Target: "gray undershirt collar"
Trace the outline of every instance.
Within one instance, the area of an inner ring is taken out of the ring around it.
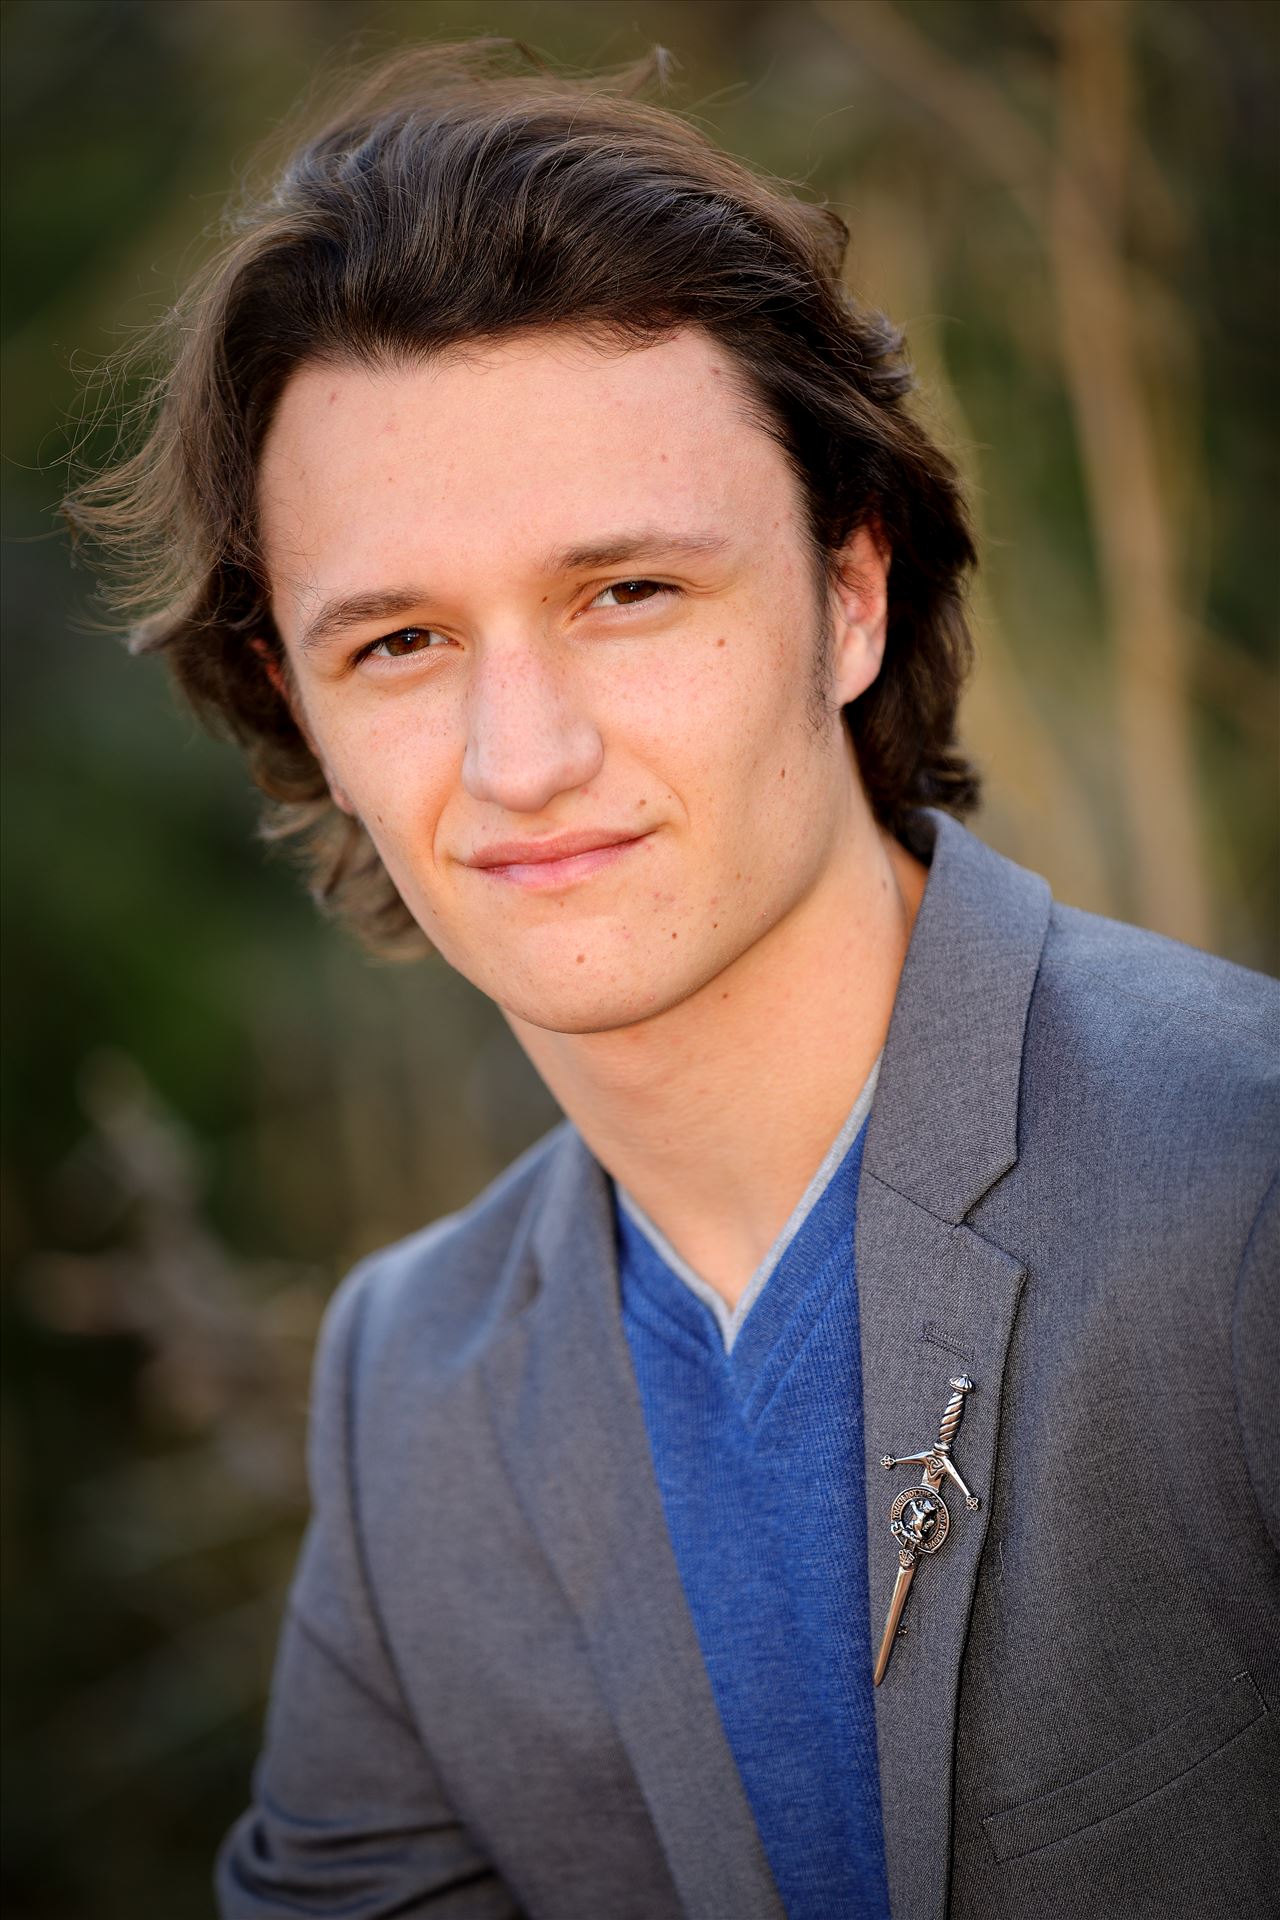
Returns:
[[[621,1185],[615,1182],[618,1203],[669,1268],[713,1314],[721,1333],[726,1353],[731,1352],[746,1317],[839,1166],[870,1111],[883,1056],[881,1052],[874,1063],[852,1109],[793,1212],[732,1310],[722,1296],[695,1272]]]

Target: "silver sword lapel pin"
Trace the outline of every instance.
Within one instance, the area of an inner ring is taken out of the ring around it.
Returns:
[[[950,1529],[950,1514],[940,1492],[944,1479],[952,1480],[964,1496],[968,1510],[977,1510],[980,1500],[970,1492],[950,1456],[950,1449],[962,1419],[966,1395],[974,1390],[974,1382],[965,1374],[949,1381],[952,1391],[941,1421],[938,1440],[932,1448],[904,1456],[883,1456],[880,1463],[885,1469],[914,1465],[922,1467],[921,1485],[908,1488],[897,1496],[890,1510],[890,1530],[899,1547],[899,1567],[874,1671],[874,1683],[877,1687],[884,1677],[914,1574],[922,1556],[930,1555],[942,1546]]]

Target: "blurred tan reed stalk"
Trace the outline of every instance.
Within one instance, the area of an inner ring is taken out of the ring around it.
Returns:
[[[951,57],[887,0],[813,0],[816,8],[856,54],[955,136],[954,159],[996,177],[1046,244],[1063,374],[1075,425],[1112,660],[1115,748],[1131,872],[1126,910],[1147,926],[1204,947],[1213,945],[1213,921],[1192,732],[1192,645],[1172,554],[1178,549],[1168,491],[1162,482],[1131,272],[1121,244],[1126,197],[1131,188],[1132,93],[1128,79],[1127,10],[1121,0],[1099,0],[1039,9],[1057,37],[1057,143],[1053,148],[995,82]]]
[[[962,712],[964,741],[988,776],[987,811],[1009,853],[1034,865],[1037,859],[1051,872],[1058,892],[1073,904],[1104,914],[1120,911],[1102,844],[1099,819],[1081,776],[1038,708],[1019,657],[1010,647],[981,569],[971,595],[979,663]],[[986,546],[985,495],[980,485],[974,433],[948,368],[936,325],[937,293],[932,251],[922,224],[905,218],[898,196],[852,181],[844,197],[855,210],[856,291],[905,324],[924,408],[965,470],[980,546]]]

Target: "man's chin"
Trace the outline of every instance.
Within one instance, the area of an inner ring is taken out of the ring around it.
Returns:
[[[524,1026],[564,1036],[586,1036],[616,1032],[643,1024],[659,1015],[680,996],[665,997],[657,992],[646,994],[609,995],[520,994],[509,996],[494,995],[498,1005],[513,1026]]]
[[[601,1035],[646,1025],[697,994],[720,971],[710,955],[688,951],[676,958],[639,941],[615,954],[612,941],[571,940],[566,943],[525,944],[515,951],[474,949],[461,964],[446,952],[445,956],[481,992],[494,1001],[511,1024],[567,1037]]]
[[[569,1037],[611,1034],[646,1025],[689,998],[705,982],[658,960],[651,969],[641,969],[632,956],[627,979],[590,977],[589,962],[581,968],[581,977],[572,977],[578,970],[576,959],[533,980],[526,977],[503,981],[476,981],[496,1002],[511,1024]]]
[[[493,1001],[510,1022],[566,1036],[611,1032],[642,1022],[686,995],[679,981],[636,982],[634,957],[629,955],[631,979],[599,978],[600,960],[588,949],[581,962],[573,948],[563,956],[539,951],[534,959],[524,952],[481,951],[473,940],[464,945],[449,938],[448,931],[419,916],[419,923],[441,958],[483,995]]]

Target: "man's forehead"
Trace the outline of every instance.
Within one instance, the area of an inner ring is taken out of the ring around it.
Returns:
[[[629,351],[570,336],[529,336],[414,365],[306,365],[283,394],[264,452],[260,479],[263,536],[273,577],[330,576],[335,557],[359,548],[362,566],[395,559],[407,540],[460,563],[498,550],[527,569],[545,568],[559,556],[608,550],[623,537],[683,532],[705,545],[728,539],[763,508],[794,493],[793,477],[778,447],[752,416],[737,371],[721,348],[697,330],[688,330]]]
[[[409,425],[429,436],[439,453],[460,451],[466,443],[490,439],[510,445],[513,426],[554,434],[560,426],[598,420],[600,437],[606,440],[615,416],[647,416],[651,434],[686,438],[692,451],[709,431],[733,433],[754,424],[742,373],[726,351],[699,329],[685,328],[646,344],[624,346],[573,333],[531,333],[505,340],[456,348],[421,359],[396,358],[377,362],[320,360],[304,363],[290,379],[279,402],[262,457],[264,469],[275,468],[314,445],[325,444],[357,422],[374,436],[393,437]]]

